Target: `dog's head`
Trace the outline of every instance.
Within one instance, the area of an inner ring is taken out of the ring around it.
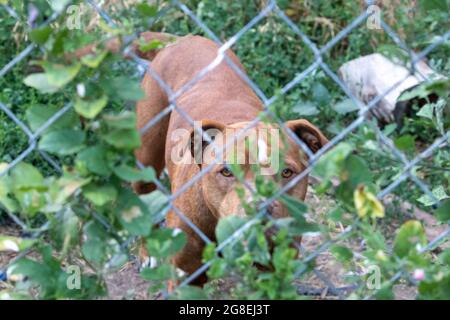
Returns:
[[[201,187],[204,201],[210,210],[218,219],[230,215],[246,215],[242,202],[251,203],[254,199],[252,190],[255,190],[255,182],[258,176],[273,186],[280,188],[294,179],[308,167],[308,154],[300,145],[306,146],[311,153],[315,153],[328,142],[324,135],[314,126],[306,120],[301,119],[286,122],[285,127],[291,130],[287,130],[274,125],[261,123],[251,128],[249,121],[229,125],[225,125],[219,122],[207,120],[202,121],[201,128],[205,134],[201,134],[199,129],[193,131],[190,138],[191,155],[199,167],[205,171],[201,179]],[[286,193],[296,198],[304,200],[307,188],[307,174],[300,180]],[[274,218],[287,217],[287,210],[276,200],[267,210]]]

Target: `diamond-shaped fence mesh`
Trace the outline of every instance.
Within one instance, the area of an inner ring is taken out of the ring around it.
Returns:
[[[324,45],[320,47],[305,34],[299,28],[279,7],[276,0],[269,0],[255,17],[234,35],[224,42],[184,4],[180,1],[172,1],[169,7],[179,9],[208,37],[218,44],[217,56],[210,63],[178,90],[174,91],[152,67],[152,63],[139,57],[131,51],[131,44],[138,36],[127,38],[121,50],[131,59],[139,73],[146,72],[156,81],[167,96],[169,103],[164,110],[140,129],[141,136],[172,112],[177,112],[195,128],[194,121],[177,103],[177,99],[223,62],[229,65],[244,82],[248,84],[262,101],[264,108],[263,112],[246,127],[240,130],[228,146],[217,153],[218,159],[224,150],[246,133],[260,123],[264,117],[269,117],[282,128],[308,156],[309,160],[307,168],[281,188],[273,195],[258,205],[256,215],[225,241],[216,247],[217,252],[239,240],[245,231],[265,215],[267,219],[272,219],[267,213],[267,207],[276,199],[291,189],[310,173],[321,156],[333,148],[350,134],[367,122],[368,115],[375,110],[379,102],[407,78],[403,79],[384,92],[374,97],[367,104],[355,97],[345,84],[325,61],[324,56],[336,45],[367,20],[372,13],[368,10],[364,11]],[[296,136],[273,111],[272,107],[278,98],[276,95],[269,97],[228,57],[227,50],[239,42],[242,37],[269,15],[273,15],[280,19],[314,55],[314,61],[281,88],[280,94],[285,95],[313,73],[322,70],[348,97],[359,109],[358,116],[316,153],[312,152],[305,143]],[[414,167],[450,141],[450,131],[446,132],[411,160],[395,146],[394,142],[376,126],[375,130],[378,142],[403,164],[403,169],[396,179],[376,195],[381,201],[401,184],[409,179],[425,194],[437,204],[439,201],[426,183],[414,172]],[[73,103],[69,102],[49,119],[38,129],[33,131],[15,115],[7,105],[7,101],[0,101],[0,109],[28,137],[28,146],[0,172],[2,177],[33,152],[39,153],[56,171],[61,172],[60,165],[45,152],[38,149],[38,142],[43,132],[73,107]],[[187,183],[180,187],[174,195],[160,182],[156,180],[157,187],[169,198],[169,208],[207,244],[212,242],[183,211],[175,206],[174,201],[213,168],[215,162],[206,166]],[[412,51],[382,19],[380,26],[394,43],[407,52],[410,59],[409,66],[411,73],[415,72],[416,65],[437,47],[448,41],[450,31],[444,34],[419,53]],[[332,246],[343,240],[360,221],[356,221],[337,237],[317,245],[315,250],[303,253],[299,259],[306,265]],[[315,269],[313,273],[333,295],[343,299],[357,287],[352,286],[346,287],[337,287],[325,272]],[[38,238],[49,229],[49,221],[36,229],[32,229],[16,215],[6,210],[7,214],[21,230],[32,238]],[[39,47],[34,44],[30,44],[12,60],[0,69],[0,78],[4,76]],[[114,19],[94,0],[85,1],[113,29],[116,25]],[[177,287],[182,287],[189,284],[210,267],[210,261],[184,279]],[[450,234],[449,226],[425,247],[420,249],[422,253],[432,249]],[[115,229],[101,215],[93,213],[94,217],[108,230]],[[312,294],[321,294],[323,289],[299,288],[299,293]],[[6,4],[0,7],[14,18],[20,19],[14,10]],[[121,249],[125,250],[136,239],[132,237],[121,243]],[[149,28],[159,18],[164,16],[166,10],[162,10],[150,22]],[[58,18],[58,13],[54,13],[43,25],[48,25]],[[400,270],[390,281],[395,282],[405,274]],[[197,128],[205,140],[210,140],[209,136]],[[308,268],[298,271],[296,276],[300,277]],[[137,166],[143,170],[144,165],[138,161]],[[298,250],[303,251],[302,245],[297,243]],[[15,260],[25,255],[25,252],[15,258]],[[247,186],[250,192],[255,192],[251,187]],[[367,1],[367,6],[371,5],[373,1]]]

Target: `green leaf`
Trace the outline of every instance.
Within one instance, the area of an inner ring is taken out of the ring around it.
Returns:
[[[139,147],[141,143],[140,135],[136,128],[136,117],[134,113],[128,112],[124,112],[117,115],[104,115],[103,118],[107,127],[108,127],[108,131],[102,135],[103,139],[109,144],[119,149],[133,150]]]
[[[142,90],[140,82],[138,80],[126,77],[116,77],[116,78],[104,80],[107,81],[103,85],[104,90],[108,93],[108,95],[113,97],[117,97],[124,100],[131,101],[137,101],[142,99],[146,96],[143,90]]]
[[[305,222],[304,214],[308,211],[308,207],[301,201],[296,198],[293,197],[286,194],[282,194],[284,195],[280,196],[280,200],[289,212],[291,216],[292,216],[297,220],[303,222],[301,223]]]
[[[154,5],[149,5],[148,3],[144,2],[143,2],[136,5],[136,10],[137,8],[138,13],[145,17],[149,17],[150,18],[156,16],[156,15],[158,11],[158,7]]]
[[[56,205],[60,205],[61,206],[66,204],[67,199],[80,189],[83,186],[90,182],[90,179],[83,179],[76,175],[77,174],[72,174],[64,170],[63,176],[58,179],[56,183],[51,183],[49,194]],[[55,211],[61,210],[59,208]]]
[[[335,208],[330,211],[329,211],[327,215],[330,220],[334,222],[340,222],[342,221],[344,217],[344,213],[345,213],[342,209],[338,207],[339,208]]]
[[[444,276],[438,277],[430,281],[421,281],[418,286],[419,295],[417,299],[430,300],[450,300],[450,273]]]
[[[53,10],[57,12],[61,12],[71,1],[72,0],[47,0],[47,1]]]
[[[41,290],[47,291],[48,290],[55,286],[54,270],[48,266],[26,258],[21,258],[12,265],[9,270],[10,274],[15,275],[20,275],[28,278],[32,281],[35,282],[41,286]]]
[[[28,86],[34,88],[42,93],[47,94],[52,94],[58,91],[59,87],[56,85],[50,82],[47,74],[43,73],[35,73],[37,74],[32,74],[28,76],[24,79],[24,83]]]
[[[108,51],[104,50],[99,53],[95,54],[90,54],[82,57],[81,59],[81,63],[86,66],[90,68],[96,69],[103,61],[107,55],[108,53]]]
[[[450,89],[450,79],[446,78],[445,79],[441,79],[435,80],[434,81],[430,83],[426,82],[426,87],[430,92],[434,92],[441,97],[447,97]]]
[[[130,150],[135,150],[141,145],[141,141],[139,133],[135,130],[123,129],[113,130],[103,135],[103,139],[109,144],[119,149]]]
[[[55,56],[60,56],[64,54],[65,50],[65,44],[70,35],[70,30],[66,28],[62,28],[57,31],[53,37],[55,41],[52,41],[51,54]]]
[[[397,124],[393,123],[386,125],[383,129],[382,131],[384,135],[389,136],[394,133],[397,128]]]
[[[54,64],[44,61],[40,63],[43,67],[45,69],[45,73],[38,73],[30,75],[23,80],[25,84],[38,90],[43,93],[51,94],[56,92],[62,88],[70,82],[76,77],[79,72],[81,68],[81,64],[77,63],[72,65],[67,66],[59,64]]]
[[[433,120],[434,110],[434,105],[432,104],[426,104],[417,112],[417,116],[420,116],[428,119]]]
[[[259,226],[250,229],[249,234],[247,238],[247,246],[248,250],[252,256],[254,262],[264,265],[269,265],[271,257],[269,250],[269,245],[266,237],[263,228]]]
[[[224,275],[227,268],[227,265],[224,259],[216,259],[212,260],[207,274],[209,278],[215,279],[222,278]]]
[[[13,168],[10,176],[13,194],[15,198],[20,205],[22,213],[32,217],[42,209],[46,202],[44,190],[46,192],[48,188],[43,177],[38,170],[31,165],[23,162]],[[17,206],[12,208],[18,210]],[[16,204],[14,201],[13,206]]]
[[[415,140],[413,136],[409,135],[404,135],[394,140],[394,143],[397,148],[404,151],[411,151],[415,150]]]
[[[107,126],[110,128],[117,129],[136,129],[136,116],[134,113],[130,112],[123,112],[119,114],[105,114],[103,117]]]
[[[83,233],[86,238],[82,246],[82,252],[87,260],[99,264],[107,259],[107,253],[108,249],[107,246],[108,240],[108,236],[106,232],[103,227],[94,221],[90,221],[85,225],[83,229]]]
[[[344,172],[342,173],[343,177],[342,178],[350,182],[354,189],[358,184],[363,183],[370,183],[372,180],[372,174],[365,160],[361,157],[351,154],[346,158],[344,165]]]
[[[450,198],[450,197],[446,192],[443,186],[438,186],[432,190],[432,193],[437,200],[440,201]],[[430,206],[435,204],[435,201],[428,194],[425,194],[416,200],[421,203],[425,206]]]
[[[124,164],[121,165],[113,169],[115,174],[120,178],[123,180],[130,182],[142,181],[146,182],[150,182],[155,180],[156,178],[156,174],[153,168],[149,167],[141,170],[136,168],[131,167]]]
[[[425,83],[416,86],[409,90],[407,90],[401,94],[399,98],[397,100],[398,102],[407,101],[416,98],[426,98],[431,92],[426,88],[426,84]]]
[[[337,245],[333,245],[330,250],[334,257],[336,257],[337,260],[341,262],[349,262],[353,257],[353,252],[349,249],[346,247]]]
[[[392,287],[389,285],[384,285],[383,287],[376,291],[374,295],[377,300],[394,300],[395,298],[394,292],[392,291]]]
[[[95,174],[102,176],[106,176],[110,175],[112,171],[111,170],[107,158],[108,149],[103,146],[94,146],[87,148],[80,152],[77,157],[76,162],[77,166],[82,172],[85,167],[89,171]]]
[[[439,256],[439,262],[445,265],[450,265],[450,248],[446,248]]]
[[[217,240],[220,244],[221,243],[226,240],[231,236],[233,235],[235,231],[239,230],[246,222],[246,219],[236,216],[230,216],[220,219],[219,222],[216,228],[216,234]]]
[[[164,220],[168,210],[168,199],[166,195],[158,190],[156,190],[148,194],[140,196],[141,202],[142,200],[149,209],[152,217],[152,224],[154,225],[159,223]]]
[[[10,176],[6,173],[6,174],[0,177],[0,204],[2,204],[6,209],[13,213],[18,211],[19,209],[17,202],[13,199],[9,197],[9,195],[12,191],[12,185]],[[6,163],[0,163],[0,172],[1,172],[5,169],[8,164]]]
[[[127,262],[127,256],[123,253],[117,240],[110,236],[103,225],[91,220],[83,227],[83,239],[82,252],[85,258],[95,266],[100,269],[105,270],[106,268],[111,269],[119,268]],[[108,261],[108,265],[104,264]]]
[[[186,234],[179,229],[158,229],[152,231],[150,236],[147,240],[147,249],[150,254],[154,257],[158,258],[162,258],[167,257],[173,255],[179,251],[185,246],[186,242]]]
[[[419,5],[422,10],[426,11],[437,10],[441,11],[445,13],[448,13],[449,8],[448,7],[448,2],[445,0],[419,0]]]
[[[345,203],[352,205],[354,200],[353,198],[354,196],[353,192],[360,184],[369,185],[372,183],[372,174],[365,160],[357,155],[350,154],[344,162],[343,167],[341,171],[340,176],[342,183],[337,187],[336,192],[336,196]]]
[[[115,214],[123,226],[130,234],[138,236],[149,236],[153,223],[153,218],[148,207],[146,205],[135,193],[127,189],[121,189],[117,200],[118,204],[115,210]]]
[[[450,220],[450,200],[446,200],[436,211],[436,217],[442,222],[446,222]]]
[[[79,72],[81,68],[81,64],[77,63],[70,65],[54,64],[46,61],[42,61],[41,64],[45,70],[49,83],[59,88],[63,87],[69,83],[76,77]]]
[[[321,157],[316,165],[313,169],[313,174],[314,174],[325,179],[329,179],[334,176],[339,176],[340,172],[345,160],[349,154],[353,151],[353,147],[349,144],[344,142],[339,144]]]
[[[11,170],[11,182],[14,190],[27,190],[32,189],[45,190],[46,187],[43,176],[41,174],[35,167],[26,163],[22,162],[17,165]]]
[[[85,132],[80,130],[72,129],[60,129],[44,134],[39,143],[39,148],[50,153],[62,155],[69,155],[77,152],[84,148],[84,143],[86,136]]]
[[[46,193],[39,191],[36,189],[31,189],[29,190],[15,190],[14,193],[15,198],[18,202],[20,204],[21,210],[22,215],[26,215],[29,217],[33,217],[39,212],[43,210],[46,204],[47,199],[46,198]]]
[[[216,251],[217,245],[215,242],[211,242],[204,247],[202,255],[202,261],[205,262],[212,260],[217,257],[217,253]]]
[[[170,298],[181,300],[208,300],[208,297],[202,288],[187,285],[177,289],[174,293],[174,295]]]
[[[342,114],[347,114],[359,110],[359,107],[354,103],[352,99],[349,98],[342,101],[333,106],[333,108],[337,113]]]
[[[30,33],[30,39],[34,42],[39,45],[44,45],[47,41],[52,32],[52,28],[50,26],[46,26],[44,27],[33,29]]]
[[[78,244],[79,230],[80,220],[71,208],[67,207],[63,212],[60,218],[52,221],[52,227],[50,231],[58,249],[62,251],[63,255],[67,253],[69,249]]]
[[[106,204],[115,200],[117,196],[117,190],[111,185],[100,185],[93,183],[83,187],[83,195],[95,205],[98,206],[102,206]]]
[[[320,113],[320,110],[311,102],[307,102],[300,103],[296,105],[291,110],[301,116],[311,116],[316,115]]]
[[[99,98],[94,100],[90,100],[82,99],[78,97],[76,98],[75,105],[74,107],[77,113],[88,119],[92,119],[96,117],[106,106],[108,102],[108,97],[105,95],[103,95]]]
[[[31,107],[27,109],[26,114],[26,118],[30,127],[33,131],[37,130],[49,120],[54,114],[58,112],[62,108],[52,105],[42,105],[38,104]],[[73,110],[69,110],[59,118],[53,123],[50,126],[47,131],[55,129],[63,129],[74,128],[79,126],[79,120],[77,116]]]
[[[425,246],[427,241],[424,228],[419,221],[411,220],[402,225],[399,230],[394,242],[394,253],[398,256],[402,258],[409,255],[412,252],[417,252],[418,246],[423,247]]]
[[[172,265],[168,264],[164,264],[154,268],[144,268],[140,274],[142,278],[148,281],[156,281],[167,280],[171,278],[172,274],[175,274],[174,269]]]
[[[69,278],[72,274],[62,270],[59,274],[57,281],[58,281],[58,290],[55,297],[52,299],[72,299],[77,300],[81,299],[90,300],[98,299],[99,297],[106,296],[105,284],[101,277],[97,275],[91,274],[80,274],[80,283],[82,284],[80,289],[70,289],[67,285]]]
[[[318,82],[316,82],[313,87],[312,89],[312,93],[313,101],[314,101],[321,105],[325,105],[325,104],[329,103],[330,99],[331,99],[330,94],[328,90],[322,83]]]

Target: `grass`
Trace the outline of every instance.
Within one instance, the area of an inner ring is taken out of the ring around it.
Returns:
[[[275,96],[280,89],[314,62],[314,54],[291,29],[276,14],[269,14],[241,37],[233,47],[249,74],[267,97]],[[355,119],[355,113],[342,115],[335,112],[332,107],[347,98],[341,88],[321,69],[317,69],[275,103],[277,114],[284,120],[303,117],[318,125],[329,137],[333,137]],[[318,47],[322,47],[353,21],[364,9],[363,2],[337,1],[279,0],[278,4],[283,11]],[[410,1],[393,0],[384,2],[381,7],[383,18],[408,47],[416,51],[421,51],[433,40],[447,31],[448,11],[442,9],[441,1],[437,1],[437,9],[427,1],[418,1],[416,6],[411,5]],[[266,0],[233,1],[189,0],[184,3],[224,42],[240,30],[268,4]],[[404,54],[386,32],[378,30],[369,30],[364,22],[324,53],[324,60],[335,74],[340,65],[357,57],[375,52],[402,58]],[[0,98],[20,120],[25,121],[24,112],[33,104],[50,104],[62,106],[66,100],[64,95],[41,95],[24,85],[21,81],[30,70],[30,61],[39,58],[41,53],[36,49],[31,57],[0,79]],[[14,20],[4,10],[0,10],[2,22],[0,26],[0,66],[4,65],[17,55],[28,43],[25,27]],[[4,113],[0,111],[0,161],[10,162],[29,146],[27,137]],[[172,8],[151,28],[183,36],[189,33],[205,35],[196,23],[177,8]],[[418,146],[427,147],[439,134],[418,118],[406,119],[407,124],[401,133],[394,132],[393,137],[406,134],[413,135]],[[134,1],[110,1],[104,8],[124,24],[132,25],[135,18],[132,14]],[[442,74],[448,74],[450,69],[448,43],[432,51],[428,57],[429,64]],[[362,153],[376,173],[386,166],[395,166],[395,160],[389,159],[391,155],[376,157],[368,151]],[[449,174],[427,170],[426,178],[432,185],[445,184],[448,188]],[[26,159],[48,173],[52,170],[36,151]],[[111,72],[133,74],[129,64],[118,64],[118,69]],[[347,139],[355,143],[366,128],[352,133]],[[93,34],[79,34],[80,44],[93,40]],[[385,171],[380,177],[381,187],[393,179]],[[411,198],[415,198],[421,193],[411,192]],[[306,104],[310,110],[304,114],[303,109]],[[116,104],[113,108],[120,109],[124,106]]]

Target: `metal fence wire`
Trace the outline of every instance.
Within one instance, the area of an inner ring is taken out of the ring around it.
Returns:
[[[182,2],[176,0],[171,2],[171,8],[177,8],[190,18],[207,36],[219,45],[216,58],[180,89],[174,92],[152,68],[151,62],[141,59],[130,51],[131,43],[138,35],[127,40],[122,49],[132,60],[139,72],[146,72],[154,78],[167,95],[169,104],[162,112],[147,123],[140,131],[141,135],[172,112],[178,112],[194,127],[194,120],[177,105],[176,99],[193,86],[208,73],[224,61],[236,72],[238,76],[250,86],[263,102],[264,111],[247,126],[239,131],[232,142],[236,141],[249,130],[257,126],[264,116],[271,116],[286,131],[309,157],[309,166],[300,174],[259,205],[257,214],[225,241],[217,246],[216,251],[219,252],[239,239],[247,229],[264,216],[270,219],[265,210],[276,198],[285,193],[310,173],[320,157],[335,146],[366,121],[367,117],[384,97],[400,85],[406,78],[399,81],[385,92],[375,97],[368,104],[364,103],[354,96],[343,82],[324,61],[323,56],[333,47],[369,18],[375,12],[368,10],[364,11],[327,43],[320,48],[305,34],[296,25],[278,6],[276,0],[270,0],[260,12],[246,25],[224,43]],[[244,34],[254,27],[269,14],[278,16],[301,40],[314,54],[314,62],[297,75],[281,89],[281,94],[284,95],[318,69],[322,69],[359,108],[358,117],[321,149],[314,154],[302,141],[297,138],[269,108],[278,97],[267,97],[262,90],[227,57],[226,51],[238,42]],[[403,170],[396,180],[377,194],[377,198],[381,200],[406,180],[410,179],[438,205],[439,201],[424,182],[415,174],[413,168],[423,160],[433,155],[433,153],[450,139],[450,131],[446,132],[412,160],[408,160],[405,154],[394,145],[393,141],[377,128],[376,133],[378,140],[398,158],[404,166]],[[0,177],[4,175],[33,152],[37,152],[60,173],[61,169],[56,161],[44,151],[38,150],[37,143],[42,133],[68,111],[72,108],[73,104],[69,102],[34,132],[15,115],[7,106],[4,101],[0,101],[0,109],[28,136],[29,146],[0,172]],[[156,181],[157,186],[169,199],[169,209],[173,210],[180,218],[194,230],[205,243],[212,243],[210,239],[178,208],[174,204],[174,200],[196,182],[213,167],[214,162],[204,168],[173,195],[161,182]],[[395,43],[407,52],[410,58],[410,73],[416,72],[415,66],[433,50],[448,40],[450,30],[440,37],[419,53],[412,51],[402,40],[380,17],[380,26]],[[333,240],[328,240],[317,246],[315,250],[300,258],[304,264],[308,263],[335,244],[343,240],[359,222],[357,221]],[[312,272],[322,281],[329,294],[344,298],[356,287],[336,287],[327,274],[316,269]],[[21,229],[32,238],[38,238],[50,228],[48,222],[37,229],[31,229],[16,215],[6,210],[7,214]],[[31,43],[20,53],[0,70],[1,78],[39,47]],[[86,0],[87,4],[100,15],[105,22],[113,28],[116,24],[109,14],[94,0]],[[186,286],[209,268],[211,264],[210,260],[179,284],[178,287]],[[450,234],[450,225],[446,229],[420,251],[423,252],[431,250]],[[324,289],[318,288],[299,287],[298,292],[302,294],[321,294]],[[409,279],[405,271],[398,271],[389,282],[394,283],[403,278]],[[0,7],[19,21],[19,16],[10,6],[2,4]],[[94,217],[108,229],[113,229],[100,215],[94,213]],[[41,27],[54,22],[63,11],[52,15]],[[150,26],[167,12],[163,9],[149,22]],[[121,248],[125,251],[135,238],[131,237],[122,243]],[[10,264],[28,253],[23,251]],[[297,272],[296,277],[307,271],[306,268]],[[197,129],[207,141],[209,136]],[[366,1],[368,8],[375,1]],[[138,167],[144,168],[144,164],[137,162]],[[165,291],[166,298],[170,295]]]

